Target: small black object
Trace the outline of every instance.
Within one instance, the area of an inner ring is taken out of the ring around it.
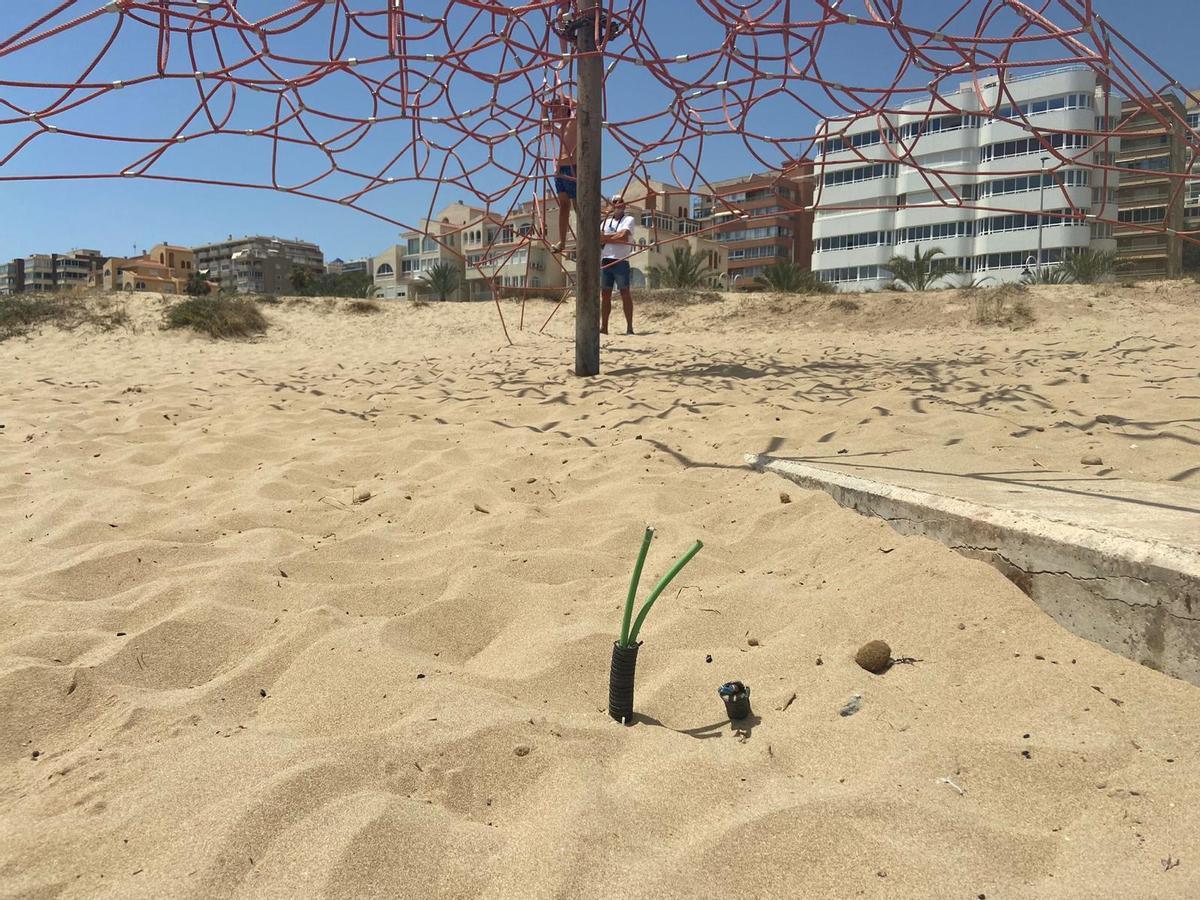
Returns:
[[[633,718],[634,686],[637,655],[642,642],[626,647],[620,646],[618,642],[614,642],[611,662],[609,692],[609,715],[615,720],[631,726]]]
[[[719,695],[725,703],[727,712],[731,720],[739,720],[747,718],[751,715],[750,698],[750,688],[739,681],[724,683],[718,690]]]

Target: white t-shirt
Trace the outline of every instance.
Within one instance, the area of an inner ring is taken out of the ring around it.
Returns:
[[[601,229],[602,235],[609,236],[614,235],[622,231],[630,231],[628,239],[632,241],[632,232],[635,224],[634,219],[631,215],[626,214],[622,217],[608,216],[603,220]],[[606,243],[602,246],[601,253],[602,258],[619,260],[628,258],[632,252],[634,246],[630,243]]]

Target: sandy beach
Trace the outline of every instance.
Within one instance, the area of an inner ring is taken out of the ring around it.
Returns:
[[[503,303],[511,345],[491,304],[384,304],[382,313],[353,315],[344,301],[301,300],[263,307],[272,328],[254,341],[222,341],[162,328],[159,295],[125,296],[129,325],[109,332],[49,329],[0,343],[0,895],[8,897],[607,897],[1186,898],[1200,896],[1200,691],[1066,633],[994,569],[841,508],[831,499],[745,468],[744,453],[769,452],[802,459],[871,457],[955,473],[1042,468],[1200,487],[1200,285],[1178,283],[1031,288],[1036,321],[1023,330],[972,324],[973,294],[952,292],[826,297],[733,296],[703,303],[641,303],[637,335],[604,337],[600,378],[572,377],[572,311],[541,301]],[[696,537],[706,545],[648,616],[637,672],[637,724],[624,728],[606,716],[608,662],[631,570],[645,524],[658,528],[642,583],[651,585]],[[740,729],[726,722],[716,686],[735,678],[751,685],[755,717]],[[856,648],[877,638],[911,661],[874,676],[854,664]],[[861,710],[838,715],[854,693]]]

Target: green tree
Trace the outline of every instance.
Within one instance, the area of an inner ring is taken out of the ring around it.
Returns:
[[[448,295],[454,293],[458,288],[461,282],[461,271],[455,266],[448,262],[439,262],[422,272],[421,278],[425,283],[424,287],[438,296],[439,301],[446,301]]]
[[[768,266],[763,274],[755,279],[756,285],[778,293],[800,293],[804,294],[821,293],[831,293],[835,290],[833,286],[823,281],[812,272],[804,269],[791,262],[784,261]]]
[[[197,270],[192,270],[188,278],[185,290],[187,294],[194,297],[207,295],[211,292],[211,287],[205,278]]]
[[[708,263],[708,255],[702,251],[694,251],[689,247],[675,247],[665,266],[651,266],[649,273],[651,286],[657,288],[695,288],[709,285],[715,273]]]
[[[912,260],[898,255],[893,257],[883,266],[893,275],[894,285],[899,285],[913,291],[926,291],[932,288],[934,284],[945,276],[961,274],[957,266],[949,259],[936,259],[945,253],[939,246],[922,253],[920,246],[916,244]]]
[[[1062,264],[1061,268],[1069,280],[1079,284],[1092,284],[1113,273],[1116,266],[1116,254],[1112,251],[1099,251],[1090,249],[1069,256]]]
[[[294,265],[288,278],[293,289],[298,295],[305,296],[313,295],[313,291],[315,280],[314,274],[310,269]]]

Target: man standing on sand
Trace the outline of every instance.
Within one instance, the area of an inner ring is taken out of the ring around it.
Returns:
[[[612,197],[610,213],[601,224],[602,318],[601,333],[607,334],[611,307],[611,296],[614,285],[619,289],[627,325],[626,334],[633,334],[633,304],[630,288],[630,265],[629,258],[632,252],[632,234],[635,223],[633,217],[627,214],[623,197],[619,194]]]
[[[557,139],[558,148],[556,173],[554,183],[558,204],[559,239],[552,249],[556,252],[564,251],[570,228],[570,212],[575,206],[577,191],[577,172],[576,165],[577,133],[575,103],[565,91],[556,92],[544,106],[545,117],[549,120],[550,129]]]

